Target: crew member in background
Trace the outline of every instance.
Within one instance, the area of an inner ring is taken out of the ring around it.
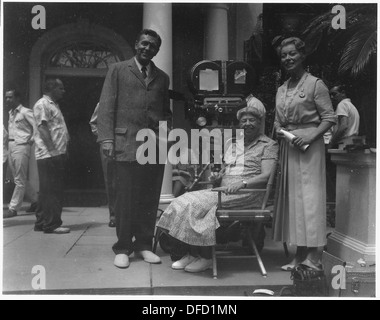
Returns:
[[[34,116],[37,128],[35,138],[36,148],[35,152],[36,156],[39,174],[40,186],[38,201],[38,207],[36,213],[37,220],[35,224],[34,230],[46,233],[62,234],[69,233],[70,229],[65,227],[61,227],[62,223],[61,217],[62,213],[63,198],[64,162],[66,157],[69,135],[64,118],[57,102],[62,99],[65,92],[63,83],[60,79],[54,78],[46,79],[44,86],[44,94],[42,98],[37,101],[33,108]]]
[[[111,158],[104,155],[100,144],[100,155],[102,166],[105,184],[108,202],[109,212],[109,227],[113,228],[116,226],[115,217],[115,200],[116,196],[115,185],[115,161]],[[97,137],[98,135],[97,122],[99,103],[98,103],[94,111],[89,123],[91,128],[92,133]]]
[[[346,91],[343,85],[338,85],[333,87],[330,91],[330,95],[336,114],[338,118],[338,124],[334,128],[333,134],[332,138],[330,142],[331,146],[333,146],[343,142],[348,138],[353,136],[357,136],[359,133],[360,116],[356,108],[346,94]]]
[[[2,214],[4,218],[17,217],[17,213],[21,208],[25,193],[31,201],[31,207],[26,211],[30,212],[34,212],[37,205],[37,194],[28,180],[28,175],[29,163],[31,155],[31,148],[34,141],[33,138],[35,127],[35,123],[32,110],[23,106],[21,103],[21,95],[19,91],[15,89],[12,89],[5,92],[5,103],[9,111],[8,134],[8,164],[12,173],[15,185],[11,201],[10,200],[8,212]]]

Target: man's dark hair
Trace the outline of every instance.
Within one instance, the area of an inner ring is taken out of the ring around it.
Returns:
[[[59,84],[60,79],[56,78],[46,78],[46,79],[43,86],[43,93],[49,93],[56,88]]]
[[[346,85],[342,84],[337,84],[332,87],[336,87],[340,93],[346,93]]]
[[[13,92],[14,97],[20,100],[22,99],[21,91],[15,88],[10,88],[6,90],[5,93],[8,92]]]
[[[158,43],[158,47],[160,47],[162,42],[161,38],[156,31],[149,29],[143,29],[137,36],[136,41],[138,42],[140,39],[142,35],[148,35],[157,39]]]

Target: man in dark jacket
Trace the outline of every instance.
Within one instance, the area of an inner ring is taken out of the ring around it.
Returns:
[[[120,268],[127,268],[129,264],[129,255],[134,251],[136,256],[143,258],[147,263],[161,263],[160,257],[151,252],[152,242],[164,170],[164,164],[140,164],[136,156],[136,151],[144,142],[135,140],[140,129],[151,129],[158,135],[159,121],[171,121],[171,115],[169,97],[169,76],[154,65],[151,59],[158,53],[161,43],[161,37],[153,30],[145,29],[138,36],[135,44],[136,56],[129,60],[111,65],[105,80],[100,100],[98,119],[98,140],[102,145],[102,149],[105,155],[116,159],[116,202],[115,206],[117,241],[112,248],[116,255],[114,265]]]

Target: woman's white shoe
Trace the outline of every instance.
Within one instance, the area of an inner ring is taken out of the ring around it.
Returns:
[[[180,259],[181,260],[175,261],[172,265],[172,269],[177,270],[181,270],[185,269],[186,266],[190,264],[198,258],[196,257],[194,257],[189,254],[187,254],[187,255]]]
[[[185,267],[185,271],[193,273],[205,271],[205,270],[213,268],[212,267],[212,259],[207,259],[198,257],[194,262],[193,262]]]

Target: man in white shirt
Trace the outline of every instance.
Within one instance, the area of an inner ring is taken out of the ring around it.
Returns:
[[[17,215],[17,211],[21,208],[25,193],[27,193],[32,203],[32,207],[36,208],[37,198],[37,194],[28,180],[29,161],[31,156],[31,149],[33,142],[33,137],[35,129],[35,123],[32,110],[23,106],[21,103],[21,96],[18,90],[12,89],[5,92],[5,103],[8,109],[9,107],[8,138],[8,163],[12,173],[15,185],[15,188],[9,205],[9,209],[7,213],[3,213],[3,218],[9,218]]]
[[[46,233],[62,234],[71,232],[69,228],[61,227],[62,223],[61,217],[62,211],[63,184],[64,174],[64,161],[66,156],[69,136],[64,118],[57,102],[61,100],[65,92],[62,80],[55,79],[47,79],[44,85],[44,96],[36,102],[33,108],[34,116],[37,128],[35,136],[36,149],[35,151],[39,173],[40,187],[36,216],[37,220],[35,224],[34,230]]]
[[[333,146],[342,142],[347,138],[358,135],[359,131],[360,116],[355,106],[351,102],[351,100],[347,97],[345,89],[342,85],[338,85],[333,87],[330,91],[330,96],[333,103],[334,108],[336,108],[336,113],[338,117],[338,123],[334,129],[333,136],[330,144]]]

